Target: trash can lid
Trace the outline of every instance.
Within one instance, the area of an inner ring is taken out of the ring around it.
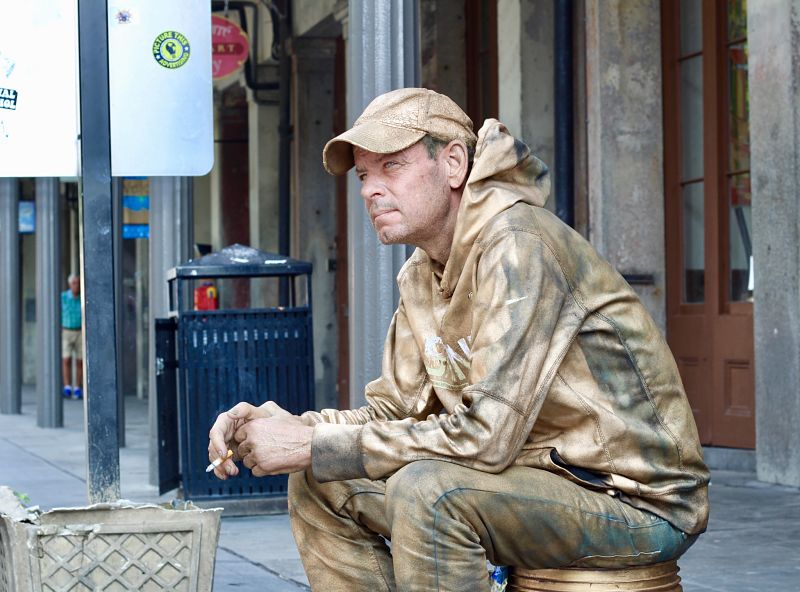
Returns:
[[[228,277],[251,277],[311,274],[312,268],[312,263],[264,251],[240,244],[234,244],[199,258],[190,260],[175,267],[168,271],[166,279],[171,280],[176,278],[189,279]]]

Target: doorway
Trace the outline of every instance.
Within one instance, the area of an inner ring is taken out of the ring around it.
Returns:
[[[746,0],[683,0],[679,2],[662,2],[662,40],[664,83],[664,158],[667,271],[667,339],[674,353],[693,410],[703,444],[739,448],[755,448],[752,239],[749,146],[749,105],[748,100]]]

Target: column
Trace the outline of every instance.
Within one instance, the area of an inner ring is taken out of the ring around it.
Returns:
[[[528,144],[534,154],[550,167],[552,173],[555,169],[554,148],[554,23],[554,11],[553,0],[537,0],[533,2],[522,2],[518,0],[501,0],[498,4],[498,38],[505,41],[498,46],[498,92],[499,118],[513,134]],[[551,174],[552,192],[546,207],[554,211],[555,180]],[[473,122],[476,133],[483,122]]]
[[[379,376],[384,339],[399,297],[395,279],[407,256],[407,248],[402,245],[381,246],[367,216],[359,192],[359,184],[352,170],[348,175],[348,249],[350,296],[349,336],[350,340],[350,400],[352,407],[364,402],[364,387],[367,382]],[[347,90],[348,124],[352,124],[372,99],[381,94],[397,88],[418,86],[419,82],[419,22],[417,0],[349,0],[347,40]]]
[[[249,245],[255,248],[278,254],[279,216],[279,173],[279,105],[251,100],[248,105],[249,144],[248,142],[249,162],[254,164],[248,167],[249,183]],[[251,283],[251,306],[258,308],[274,306],[278,303],[278,291],[277,282],[262,282],[256,281]]]
[[[6,414],[17,414],[21,412],[21,324],[22,312],[20,298],[20,282],[21,278],[18,225],[19,197],[19,189],[18,180],[14,178],[0,178],[0,276],[1,280],[0,285],[0,412]]]
[[[336,40],[332,38],[300,38],[293,41],[293,115],[294,151],[292,155],[294,197],[292,221],[292,253],[300,259],[312,262],[314,361],[316,407],[337,407],[336,381],[338,368],[335,269],[330,263],[336,255],[336,179],[328,174],[321,165],[321,147],[330,139],[334,116]]]
[[[184,177],[151,177],[150,182],[149,297],[149,345],[148,407],[150,438],[150,454],[149,473],[151,485],[158,485],[158,441],[157,426],[158,414],[155,373],[155,326],[154,319],[166,317],[169,310],[168,289],[166,278],[167,271],[178,264],[191,258],[192,232],[191,179]]]
[[[751,0],[748,5],[749,84],[754,273],[755,277],[754,307],[755,374],[756,380],[756,463],[758,480],[800,487],[800,331],[800,204],[800,53],[797,48],[800,37],[800,0]]]
[[[666,327],[664,226],[662,95],[660,36],[660,1],[625,2],[620,0],[586,2],[586,104],[588,165],[589,239],[598,251],[622,273],[654,274],[654,286],[636,286],[636,291],[663,332]]]
[[[59,208],[59,183],[57,178],[36,178],[36,304],[37,338],[37,426],[42,427],[63,427],[63,408],[61,372],[61,342],[60,293],[66,286],[65,278],[61,277],[60,267]]]

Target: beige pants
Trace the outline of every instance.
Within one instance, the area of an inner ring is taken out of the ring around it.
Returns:
[[[82,330],[80,329],[75,330],[62,328],[62,358],[67,358],[74,357],[79,360],[83,360]]]
[[[674,559],[689,547],[696,537],[689,537],[658,516],[636,509],[604,493],[593,492],[546,471],[522,467],[511,467],[499,474],[491,474],[440,461],[414,461],[384,482],[362,479],[319,484],[309,471],[289,476],[289,506],[292,529],[312,590],[321,592],[434,591],[488,591],[490,585],[486,569],[486,558],[496,565],[515,565],[534,569],[572,565],[614,567],[650,564]],[[385,541],[391,539],[391,553]]]

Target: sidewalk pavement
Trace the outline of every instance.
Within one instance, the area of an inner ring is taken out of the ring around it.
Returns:
[[[712,471],[712,511],[709,529],[679,562],[685,592],[800,592],[800,489],[761,483],[750,473]],[[0,482],[28,495],[32,503],[44,508],[86,505],[85,437],[83,431],[83,404],[79,401],[65,401],[63,429],[36,428],[35,394],[27,387],[24,391],[22,415],[0,415],[0,464],[5,470]],[[274,592],[295,592],[309,589],[290,531],[288,517],[284,514],[242,517],[223,517],[213,586],[216,591],[232,590]],[[122,498],[137,502],[168,502],[173,495],[158,496],[156,488],[148,484],[147,404],[129,396],[126,400],[126,447],[120,450]]]

